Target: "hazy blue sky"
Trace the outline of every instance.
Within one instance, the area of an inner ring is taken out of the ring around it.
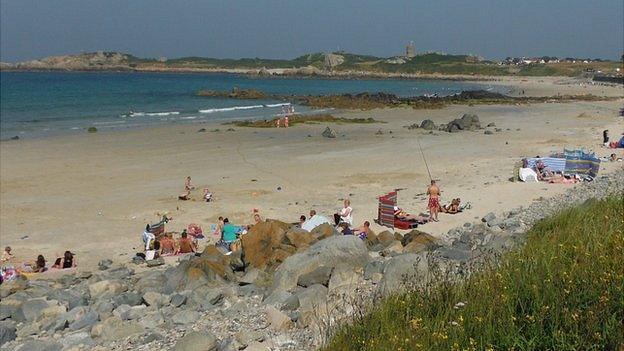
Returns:
[[[292,58],[305,53],[341,49],[352,52],[386,56],[402,53],[407,41],[414,40],[418,51],[441,51],[451,53],[472,53],[491,58],[525,55],[541,55],[618,58],[624,50],[624,2],[620,0],[483,0],[462,1],[356,0],[224,0],[218,1],[124,0],[102,1],[80,0],[0,0],[0,59],[11,62],[51,55],[101,50],[128,52],[143,57],[173,57],[188,56]]]

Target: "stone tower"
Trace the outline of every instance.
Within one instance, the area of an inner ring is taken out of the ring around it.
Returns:
[[[410,41],[406,47],[405,56],[409,58],[412,58],[416,56],[416,54],[415,45],[413,41]]]

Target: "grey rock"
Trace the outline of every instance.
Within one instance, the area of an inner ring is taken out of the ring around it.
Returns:
[[[29,340],[19,346],[14,351],[60,351],[63,346],[59,343],[55,341],[49,340]]]
[[[493,122],[492,122],[488,124],[487,127],[496,127],[496,124]]]
[[[60,340],[62,344],[64,349],[68,349],[72,347],[81,345],[86,346],[90,346],[94,344],[94,342],[90,335],[90,333],[85,331],[80,331],[82,332],[71,333],[64,335]]]
[[[383,277],[378,286],[379,292],[385,296],[411,286],[421,284],[425,284],[427,281],[428,266],[427,255],[424,253],[415,254],[414,252],[393,257],[388,260],[384,268]]]
[[[187,299],[188,298],[184,295],[180,294],[173,294],[171,297],[171,302],[170,300],[171,305],[175,307],[179,307],[185,304]]]
[[[0,323],[0,346],[4,345],[6,343],[15,339],[17,335],[16,334],[16,328],[14,323],[7,321],[3,321],[1,322]]]
[[[174,314],[171,318],[172,322],[176,324],[184,325],[193,323],[197,321],[201,316],[201,314],[195,311],[186,311],[182,310]]]
[[[0,304],[0,320],[4,320],[11,317],[18,309],[20,307],[19,304]]]
[[[119,306],[112,311],[113,316],[115,316],[121,319],[122,320],[129,320],[130,312],[132,308],[130,305],[129,305],[124,304]]]
[[[288,315],[274,307],[270,305],[266,307],[266,311],[267,321],[272,329],[279,331],[284,331],[291,328],[293,325],[292,321]]]
[[[114,309],[114,305],[110,302],[105,300],[100,300],[98,301],[92,305],[92,308],[97,312],[100,317],[101,321],[111,316]]]
[[[422,121],[420,125],[420,128],[427,130],[436,130],[437,128],[435,124],[432,120],[428,119],[426,119]]]
[[[121,340],[127,337],[141,333],[144,329],[140,324],[130,321],[123,321],[117,317],[113,316],[94,326],[90,334],[95,337],[100,337],[102,340],[107,341]]]
[[[316,319],[321,318],[322,313],[327,310],[327,295],[328,289],[324,286],[319,284],[315,284],[296,294],[299,300],[300,308],[299,306],[300,317],[298,321],[303,326],[308,326],[316,322],[320,322]]]
[[[291,295],[291,296],[287,298],[281,306],[280,310],[295,310],[299,308],[300,306],[300,302],[298,296],[294,295]]]
[[[321,284],[327,286],[333,269],[333,267],[321,266],[308,273],[300,275],[297,284],[304,287],[308,287],[315,284]]]
[[[488,227],[492,228],[493,227],[500,227],[502,225],[503,221],[501,219],[495,218],[487,222]]]
[[[120,294],[114,297],[113,297],[112,301],[114,306],[126,305],[133,306],[139,305],[143,303],[143,297],[139,294],[135,292],[131,291],[129,291]]]
[[[483,134],[488,135],[492,135],[495,133],[490,130],[487,130],[483,132],[485,133]]]
[[[108,259],[103,259],[105,260],[101,260],[98,264],[98,268],[101,270],[106,270],[110,268],[112,266],[113,262],[112,260]]]
[[[364,279],[368,280],[372,279],[374,273],[383,273],[384,263],[383,261],[370,261],[364,268]]]
[[[158,258],[150,260],[146,260],[146,263],[147,267],[154,267],[161,266],[165,264],[165,261],[163,257],[158,257]]]
[[[216,337],[210,333],[205,332],[201,332],[191,331],[183,337],[177,341],[173,349],[175,351],[216,351],[218,347],[218,341]]]
[[[245,275],[239,279],[239,284],[244,285],[257,283],[255,282],[262,280],[266,278],[266,274],[262,271],[259,269],[254,267],[250,267],[245,273]]]
[[[139,323],[146,328],[150,329],[154,329],[164,324],[165,323],[165,319],[161,311],[156,311],[148,313],[139,319]]]
[[[263,300],[263,304],[276,306],[277,308],[282,309],[282,307],[286,302],[292,295],[292,294],[286,291],[282,290],[277,290],[275,291],[274,291]]]
[[[98,322],[99,318],[98,313],[94,311],[90,311],[79,318],[77,319],[73,322],[69,324],[69,329],[73,331],[79,330],[85,328],[90,328],[96,324]]]
[[[369,258],[368,252],[365,244],[357,236],[332,236],[316,243],[306,250],[295,254],[289,257],[279,266],[274,275],[274,282],[271,288],[271,291],[292,289],[296,287],[300,276],[313,271],[318,267],[322,265],[333,268],[339,265],[344,265],[358,267],[362,267],[368,262]]]
[[[23,303],[20,307],[21,312],[25,319],[27,321],[31,322],[37,320],[43,313],[46,308],[50,307],[50,303],[44,299],[39,298],[35,299],[30,299]]]
[[[158,292],[163,292],[167,281],[167,278],[163,272],[154,270],[142,275],[140,279],[136,283],[134,287],[136,291],[142,294],[149,291]]]
[[[151,291],[147,291],[143,296],[143,300],[145,301],[148,306],[153,306],[157,308],[159,308],[168,305],[170,301],[170,296]]]
[[[92,299],[103,298],[110,298],[123,292],[125,288],[121,282],[116,280],[110,280],[106,279],[89,285],[89,292]]]
[[[492,220],[496,218],[496,215],[493,213],[491,212],[487,214],[481,219],[481,221],[486,223],[491,221]]]
[[[322,131],[322,136],[328,138],[336,138],[337,134],[335,130],[334,130],[328,126],[327,126],[323,132]]]
[[[264,341],[265,337],[263,333],[259,331],[240,331],[235,335],[235,339],[236,341],[239,345],[239,350],[240,348],[244,349],[250,344],[255,341],[259,341],[260,342]]]
[[[463,250],[456,247],[440,247],[436,252],[436,254],[443,258],[464,262],[469,261],[472,257],[471,252],[467,250]]]

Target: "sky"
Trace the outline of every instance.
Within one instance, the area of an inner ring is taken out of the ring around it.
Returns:
[[[618,59],[624,53],[624,0],[486,0],[457,1],[445,0],[343,0],[127,0],[0,0],[0,61],[14,62],[50,56],[102,50],[128,53],[141,57],[173,57],[196,56],[227,58],[253,57],[272,58],[293,58],[306,53],[342,50],[385,57],[402,54],[408,41],[414,41],[417,52],[434,51],[458,54],[473,54],[496,60],[509,56],[535,56],[584,57]]]

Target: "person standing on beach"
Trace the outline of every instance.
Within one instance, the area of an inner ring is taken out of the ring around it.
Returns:
[[[438,221],[438,214],[440,207],[439,199],[440,195],[440,189],[436,184],[436,180],[431,180],[431,185],[427,188],[427,193],[429,197],[428,207],[431,219],[436,222]]]

